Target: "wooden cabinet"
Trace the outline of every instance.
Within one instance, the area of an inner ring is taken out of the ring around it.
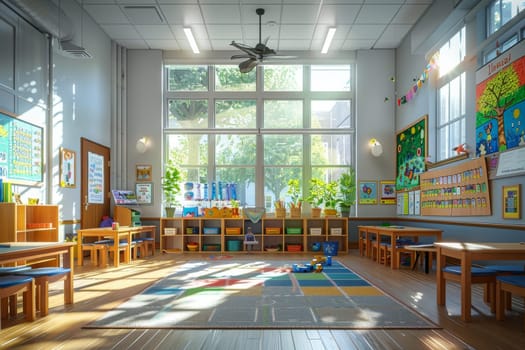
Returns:
[[[18,205],[14,203],[0,203],[0,242],[58,242],[58,206],[54,205]]]
[[[141,226],[140,213],[139,211],[122,206],[115,206],[114,211],[114,222],[118,222],[122,226]]]
[[[58,205],[20,205],[13,203],[0,203],[0,242],[58,242],[58,228],[59,224],[58,215]],[[57,266],[59,255],[55,258],[49,258],[25,262],[34,266]]]
[[[266,217],[255,223],[243,218],[178,217],[180,218],[161,218],[160,248],[162,252],[240,252],[244,251],[265,252],[317,252],[322,253],[324,242],[330,242],[337,245],[340,252],[346,253],[348,249],[348,219],[338,217],[316,218],[284,218]],[[256,242],[249,245],[244,245],[244,236],[249,230],[253,233]]]

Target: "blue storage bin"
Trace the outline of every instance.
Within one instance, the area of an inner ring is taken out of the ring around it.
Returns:
[[[326,241],[328,242],[323,242],[323,251],[325,256],[337,256],[338,252],[338,242],[336,241]]]

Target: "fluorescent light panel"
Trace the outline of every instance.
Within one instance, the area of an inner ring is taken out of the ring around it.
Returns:
[[[192,49],[193,53],[197,54],[200,53],[199,49],[197,45],[191,29],[192,28],[184,28],[184,32],[190,45]]]
[[[321,52],[322,54],[326,54],[327,53],[330,46],[333,38],[335,34],[336,30],[336,28],[334,27],[330,27],[328,30],[328,32],[323,45]]]

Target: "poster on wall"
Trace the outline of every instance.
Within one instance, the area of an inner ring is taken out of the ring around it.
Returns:
[[[408,215],[409,210],[409,206],[408,201],[409,201],[407,192],[397,193],[397,202],[396,200],[397,206],[397,215]]]
[[[373,205],[377,204],[377,182],[375,181],[359,181],[359,188],[358,203],[361,204],[366,204]]]
[[[525,146],[525,43],[521,42],[511,49],[505,52],[476,72],[476,156],[482,156],[511,149],[520,146]]]
[[[420,215],[421,213],[421,192],[420,190],[416,190],[415,192],[414,190],[414,215]]]
[[[395,181],[391,180],[384,180],[380,181],[380,204],[388,205],[392,205],[396,203]]]
[[[19,119],[13,115],[0,111],[0,177],[5,181],[28,185],[38,185],[42,183],[43,179],[43,129],[37,126]]]
[[[88,194],[88,203],[93,204],[104,204],[104,157],[98,154],[88,152],[88,186],[87,190]]]
[[[428,116],[426,115],[396,134],[396,191],[409,190],[419,186],[420,184],[419,176],[425,171],[425,162],[427,155],[427,141],[428,137],[427,122]]]

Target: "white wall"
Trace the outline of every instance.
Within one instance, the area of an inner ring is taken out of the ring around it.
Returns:
[[[78,59],[67,56],[56,48],[53,51],[53,104],[51,108],[53,130],[52,128],[53,176],[52,183],[47,186],[52,187],[52,197],[50,202],[61,204],[60,220],[80,220],[82,203],[80,196],[80,138],[83,137],[110,148],[111,142],[111,51],[111,41],[101,29],[93,22],[89,16],[84,15],[82,32],[79,26],[80,20],[80,5],[75,1],[63,1],[61,7],[77,26],[73,42],[83,47],[92,55],[92,59]],[[59,177],[58,170],[59,162],[58,153],[61,146],[77,152],[76,175],[77,187],[72,189],[59,187]]]
[[[358,181],[362,180],[377,181],[379,187],[380,180],[395,180],[395,139],[394,135],[395,115],[395,84],[390,78],[395,76],[395,50],[369,50],[367,51],[358,51],[357,55],[356,88],[356,146],[357,150],[356,169]],[[395,205],[357,205],[357,215],[361,217],[384,216],[395,216]],[[371,155],[368,143],[371,138],[376,138],[383,146],[383,155],[376,157]]]
[[[128,174],[127,179],[128,189],[135,189],[135,168],[137,164],[148,164],[153,166],[153,205],[144,205],[140,206],[141,215],[147,217],[157,217],[161,215],[162,205],[162,192],[160,187],[162,174],[162,129],[163,107],[162,71],[163,67],[162,52],[158,50],[127,50],[127,138]],[[150,141],[149,147],[145,153],[141,154],[136,150],[136,141],[142,137],[147,137]]]

